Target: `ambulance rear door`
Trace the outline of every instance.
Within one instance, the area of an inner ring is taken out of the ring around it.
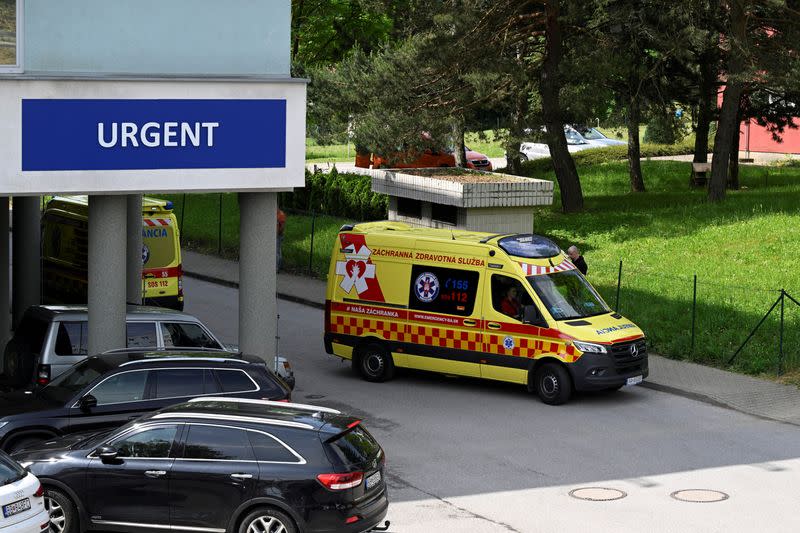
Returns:
[[[167,215],[159,217],[143,218],[143,249],[142,253],[144,290],[146,299],[173,297],[177,298],[179,290],[180,262],[180,253],[174,217]]]

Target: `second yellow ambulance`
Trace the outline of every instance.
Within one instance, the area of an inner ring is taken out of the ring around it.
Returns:
[[[649,374],[645,334],[633,323],[610,308],[559,247],[545,237],[529,234],[494,234],[452,230],[417,228],[399,222],[375,222],[342,227],[334,248],[328,278],[325,318],[325,346],[328,353],[352,361],[353,367],[368,381],[383,381],[392,378],[395,368],[410,368],[524,384],[547,404],[566,403],[574,390],[611,390],[640,383]]]
[[[61,304],[86,304],[88,291],[87,267],[88,249],[88,196],[55,196],[48,202],[42,216],[42,290],[44,303]],[[143,238],[142,261],[142,295],[144,304],[182,310],[184,305],[182,260],[178,225],[171,201],[144,197],[142,203],[142,234]]]

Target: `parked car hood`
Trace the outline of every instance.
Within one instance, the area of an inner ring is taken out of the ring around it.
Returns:
[[[99,438],[104,435],[109,434],[112,430],[97,432],[91,432],[75,433],[62,436],[43,442],[37,442],[32,448],[21,450],[11,455],[19,462],[28,461],[44,461],[58,457],[77,448],[82,448],[87,443],[96,437]]]
[[[488,159],[487,156],[479,152],[477,152],[473,150],[470,150],[466,151],[466,158],[471,161],[477,159]]]
[[[0,420],[6,417],[27,413],[50,410],[51,409],[61,407],[59,403],[47,400],[33,393],[25,391],[18,391],[0,394]]]

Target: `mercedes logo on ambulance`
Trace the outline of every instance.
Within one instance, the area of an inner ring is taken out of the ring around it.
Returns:
[[[630,347],[630,352],[633,357],[637,357],[639,355],[638,351],[638,347],[636,344],[632,344]]]

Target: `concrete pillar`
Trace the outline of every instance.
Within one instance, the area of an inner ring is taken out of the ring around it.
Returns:
[[[276,233],[277,193],[239,193],[240,220],[239,285],[239,347],[242,352],[261,357],[270,364],[273,360],[276,353],[277,318],[276,277]]]
[[[126,195],[127,209],[127,255],[126,282],[127,303],[134,304],[141,304],[143,295],[142,282],[142,249],[143,245],[142,236],[142,195],[138,194]]]
[[[10,293],[10,289],[9,222],[9,197],[0,197],[0,344],[0,351],[3,347],[4,343],[8,340],[11,328],[11,319],[10,308],[11,304]]]
[[[40,197],[18,197],[13,198],[13,208],[12,217],[13,231],[12,248],[13,262],[12,266],[13,282],[12,298],[13,326],[16,327],[25,311],[29,306],[39,304],[41,300],[41,252],[40,224],[41,214]]]
[[[92,355],[111,349],[126,347],[126,250],[127,246],[126,231],[126,210],[127,204],[125,196],[95,195],[89,197],[88,290],[88,352]]]

